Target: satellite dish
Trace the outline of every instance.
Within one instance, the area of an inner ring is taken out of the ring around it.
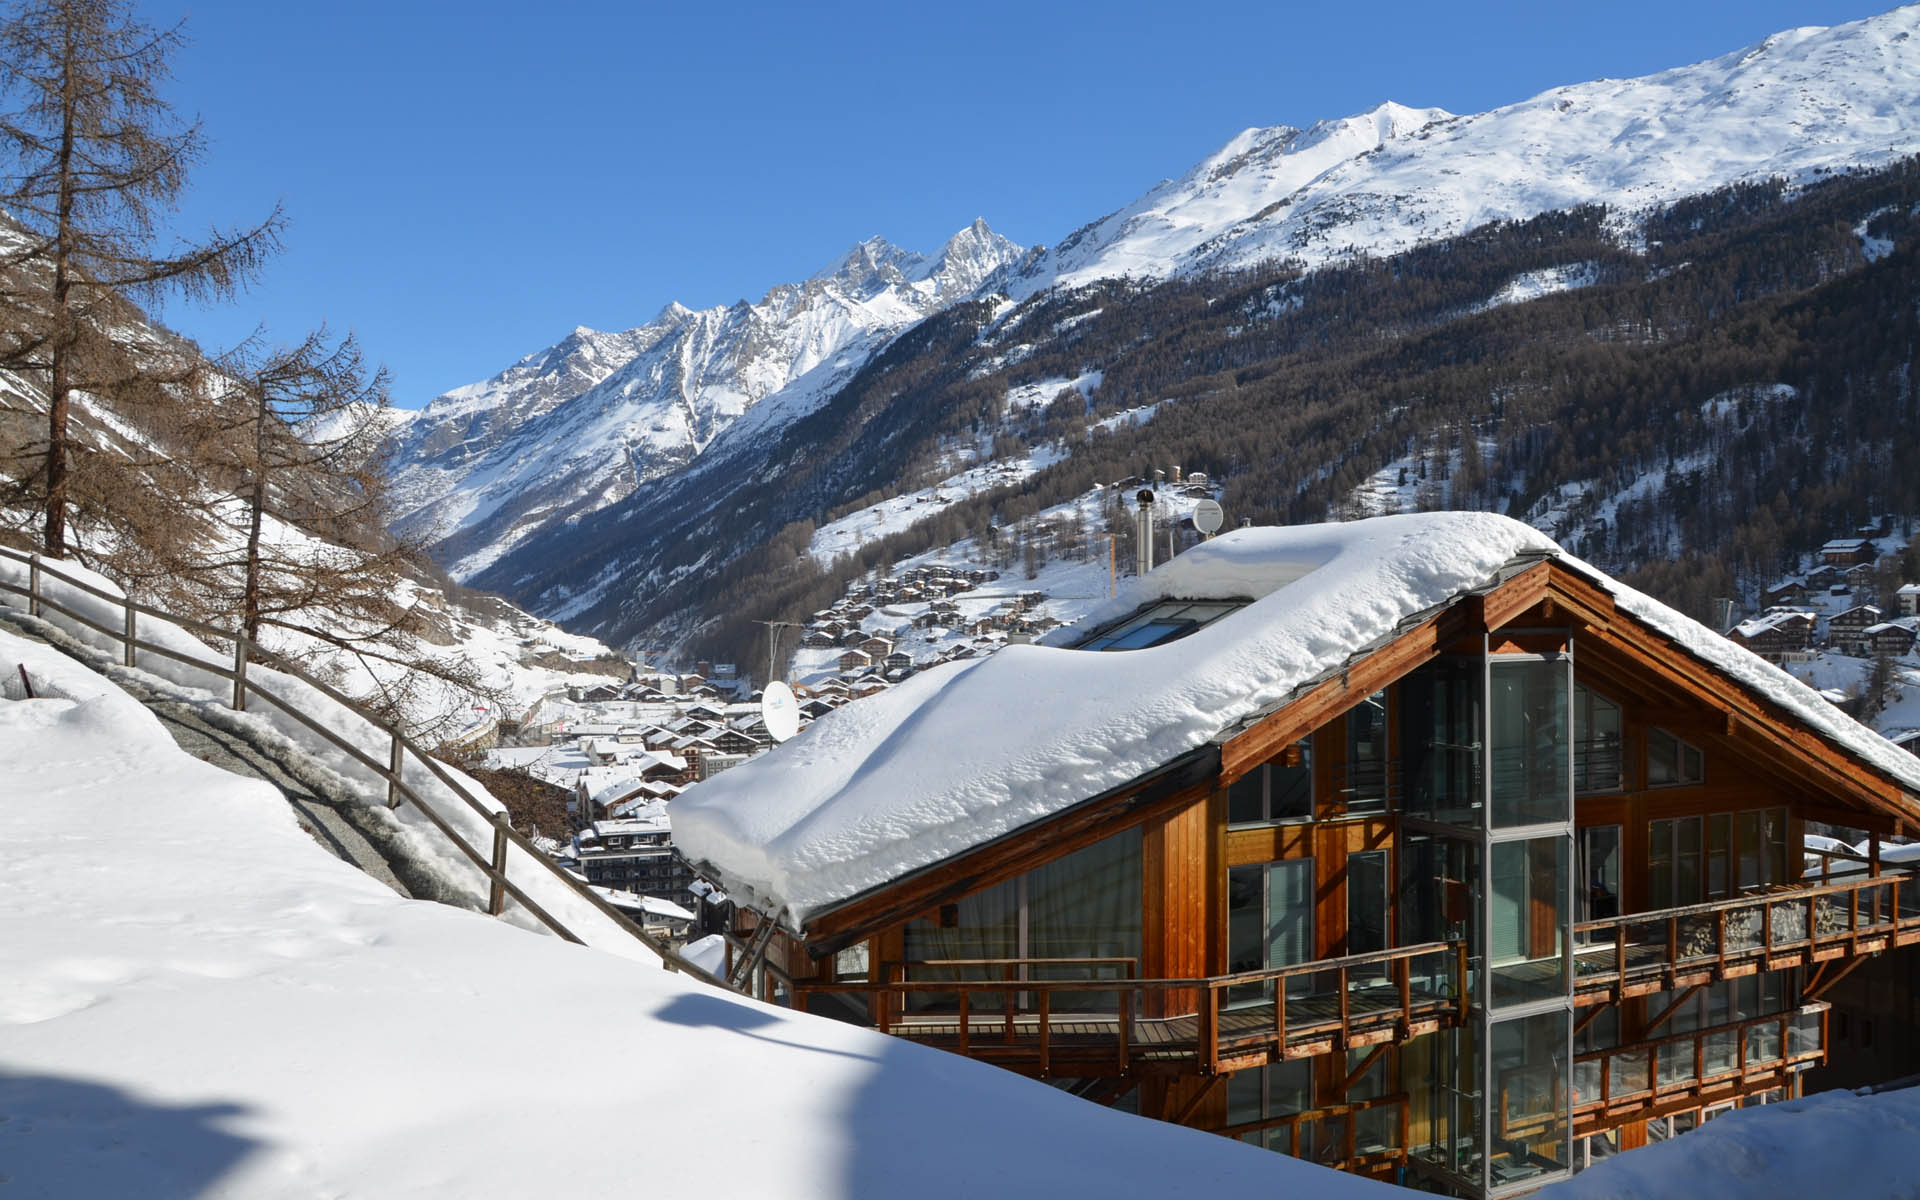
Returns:
[[[1209,537],[1221,527],[1224,521],[1224,511],[1218,503],[1210,499],[1203,499],[1196,504],[1191,516],[1192,523],[1200,532]]]
[[[769,734],[776,742],[783,742],[793,737],[798,731],[799,714],[796,699],[791,689],[783,682],[776,680],[767,684],[763,692],[761,707],[762,719]]]

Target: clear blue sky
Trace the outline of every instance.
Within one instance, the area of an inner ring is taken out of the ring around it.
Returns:
[[[1392,101],[1472,113],[1590,77],[1637,75],[1729,52],[1779,29],[1860,19],[1889,5],[1841,0],[1375,3],[1045,3],[655,3],[648,0],[331,0],[324,2],[142,0],[148,21],[186,20],[192,46],[176,60],[175,105],[202,118],[212,146],[181,215],[186,228],[256,219],[279,200],[289,215],[288,248],[256,287],[229,306],[168,305],[164,320],[215,348],[261,325],[289,340],[323,319],[358,331],[368,352],[393,368],[396,403],[416,408],[446,388],[485,378],[579,325],[622,329],[646,322],[670,299],[701,307],[759,297],[769,285],[808,276],[854,242],[875,234],[927,251],[978,215],[1016,242],[1051,242],[1189,166],[1247,125],[1308,124]]]

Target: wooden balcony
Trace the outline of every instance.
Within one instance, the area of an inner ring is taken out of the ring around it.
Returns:
[[[1285,1059],[1400,1040],[1457,1024],[1467,1015],[1467,963],[1464,943],[1440,942],[1291,966],[1205,978],[1156,980],[1136,979],[1133,959],[968,959],[886,965],[883,980],[857,983],[794,981],[795,997],[802,1008],[815,993],[864,995],[878,1030],[1024,1072],[1044,1076],[1117,1076],[1143,1069],[1211,1075]],[[1178,1017],[1142,1017],[1146,1011],[1174,1011]]]
[[[1584,922],[1575,925],[1576,998],[1579,1004],[1614,1002],[1626,997],[1794,967],[1805,967],[1920,942],[1920,878],[1902,871],[1876,876],[1851,875],[1710,903]]]
[[[1826,1053],[1826,1003],[1812,1003],[1787,1012],[1577,1055],[1571,1080],[1576,1137],[1614,1126],[1622,1121],[1688,1109],[1786,1085],[1796,1070],[1822,1062]],[[1502,1116],[1508,1112],[1509,1080],[1501,1080]]]

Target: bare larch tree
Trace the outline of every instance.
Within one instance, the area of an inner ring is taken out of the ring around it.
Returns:
[[[0,232],[0,302],[7,316],[0,334],[0,363],[46,391],[46,442],[31,477],[43,517],[42,548],[51,555],[68,552],[70,510],[76,494],[70,418],[74,393],[85,392],[110,410],[165,401],[192,374],[191,355],[156,338],[143,345],[126,343],[127,305],[173,293],[192,298],[226,297],[245,284],[278,244],[282,221],[278,208],[256,225],[162,246],[161,218],[174,209],[205,144],[197,121],[183,121],[157,90],[170,78],[169,59],[184,43],[179,27],[160,30],[136,20],[130,0],[22,0],[0,22],[0,201],[8,223]],[[77,491],[110,506],[117,488],[81,488]]]

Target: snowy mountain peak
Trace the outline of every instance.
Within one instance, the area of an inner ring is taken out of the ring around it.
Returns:
[[[1601,80],[1554,89],[1522,102],[1470,116],[1391,103],[1299,131],[1286,126],[1246,129],[1179,179],[1160,184],[1133,203],[1069,236],[1000,283],[1018,299],[1055,284],[1074,285],[1121,276],[1161,278],[1290,258],[1311,266],[1359,253],[1387,254],[1483,225],[1601,201],[1627,213],[1738,181],[1780,175],[1799,182],[1835,168],[1878,165],[1920,149],[1912,85],[1920,70],[1920,5],[1847,24],[1786,31],[1719,58],[1630,80]]]

